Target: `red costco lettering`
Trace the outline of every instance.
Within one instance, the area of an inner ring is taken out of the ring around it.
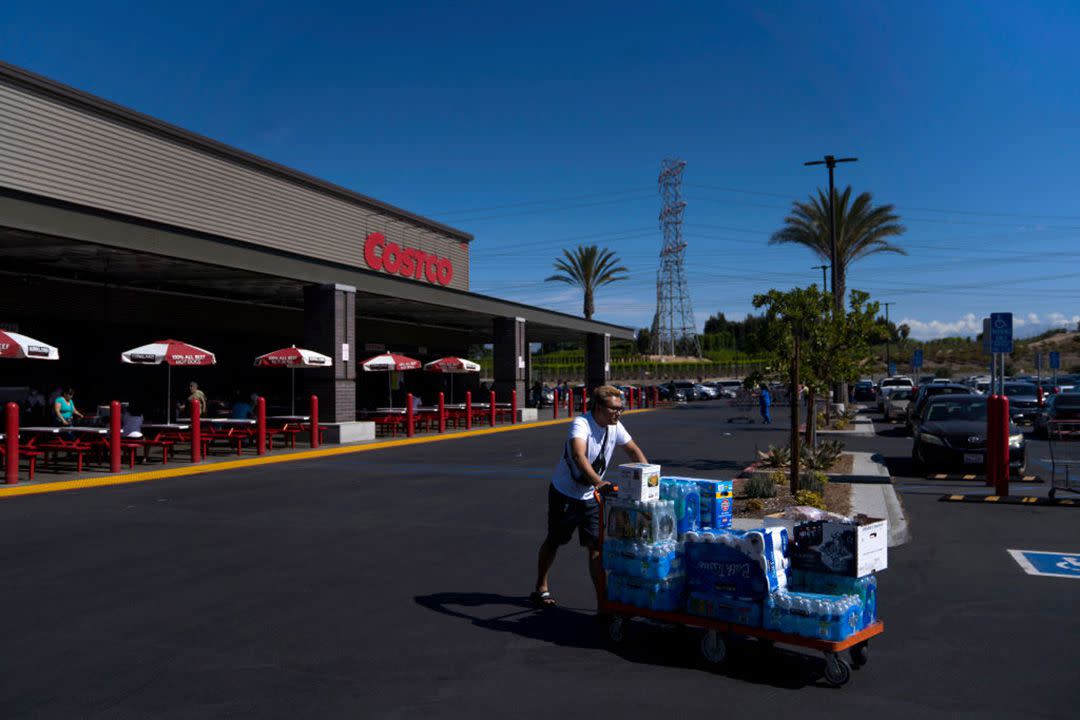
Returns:
[[[451,261],[416,249],[404,247],[392,242],[388,243],[383,233],[373,232],[368,234],[364,247],[364,260],[371,269],[420,280],[422,277],[431,283],[445,286],[451,284],[453,277],[453,266]]]

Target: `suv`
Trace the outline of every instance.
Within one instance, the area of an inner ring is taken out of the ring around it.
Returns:
[[[872,380],[864,379],[855,383],[853,391],[853,400],[857,402],[860,401],[873,401],[875,398],[875,388]]]
[[[885,402],[889,394],[899,389],[913,390],[914,384],[911,378],[904,376],[885,377],[880,383],[877,390],[876,400],[878,410],[883,411]]]

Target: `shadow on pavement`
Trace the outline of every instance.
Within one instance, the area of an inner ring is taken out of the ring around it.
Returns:
[[[616,646],[608,639],[605,625],[596,621],[594,613],[557,606],[537,611],[526,598],[479,592],[445,592],[414,597],[415,602],[426,609],[470,622],[473,626],[487,630],[513,633],[520,636],[561,646],[610,652],[629,662],[709,672],[747,682],[787,689],[798,689],[812,685],[833,689],[822,681],[824,662],[822,657],[765,645],[749,638],[728,638],[728,660],[720,666],[707,665],[700,657],[699,645],[702,631],[696,628],[678,627],[647,621],[633,621],[626,626],[626,638]]]

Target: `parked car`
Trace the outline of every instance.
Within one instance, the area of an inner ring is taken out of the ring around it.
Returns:
[[[693,387],[698,400],[709,400],[719,398],[719,392],[714,388],[703,383],[695,383]]]
[[[685,388],[676,387],[675,382],[669,382],[658,386],[658,392],[661,400],[676,402],[685,402],[688,400]]]
[[[686,401],[694,401],[702,399],[695,387],[696,383],[686,380],[678,380],[672,382],[672,383],[676,389],[683,391],[683,395]]]
[[[857,402],[860,401],[874,401],[876,393],[873,381],[868,379],[864,379],[855,383],[853,391],[853,400]]]
[[[1047,438],[1049,423],[1053,421],[1078,421],[1077,429],[1080,430],[1080,392],[1063,392],[1047,398],[1043,410],[1036,415],[1034,421],[1034,432],[1040,437]]]
[[[977,376],[969,379],[966,384],[980,394],[987,394],[991,382],[991,378],[986,376]]]
[[[1004,387],[1004,393],[1009,402],[1010,419],[1014,422],[1032,422],[1039,411],[1037,392],[1037,387],[1034,383],[1024,382],[1005,382]]]
[[[988,400],[985,396],[948,394],[933,397],[923,406],[918,422],[918,430],[914,437],[912,460],[917,467],[928,471],[966,467],[975,469],[985,464]],[[1009,435],[1009,460],[1010,472],[1018,476],[1026,471],[1026,442],[1022,430],[1010,422]]]
[[[716,392],[716,397],[721,398],[733,398],[737,397],[737,387],[730,387],[723,384],[723,381],[710,381],[701,384],[712,389]]]
[[[876,398],[877,406],[878,410],[883,411],[884,407],[884,403],[890,393],[899,389],[905,389],[910,390],[914,387],[914,383],[910,377],[902,376],[894,376],[885,378],[881,381],[877,389]]]
[[[975,394],[973,389],[967,386],[959,384],[932,384],[920,386],[915,393],[905,415],[907,426],[913,430],[923,406],[930,398],[943,395],[968,395]]]
[[[883,408],[884,418],[886,422],[892,422],[893,419],[900,418],[905,418],[909,406],[912,399],[912,391],[909,389],[900,389],[891,393],[885,403]]]

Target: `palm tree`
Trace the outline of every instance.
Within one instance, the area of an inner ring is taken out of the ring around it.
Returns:
[[[849,205],[852,190],[849,186],[835,197],[836,217],[836,286],[833,290],[833,295],[842,311],[846,285],[846,272],[850,263],[876,253],[888,252],[906,255],[906,251],[887,242],[888,238],[902,235],[907,229],[899,223],[900,217],[895,214],[893,205],[872,206],[872,195],[866,191],[862,193]],[[808,202],[794,202],[791,214],[784,219],[785,227],[772,235],[768,244],[796,243],[808,247],[826,262],[831,262],[829,216],[829,203],[824,191],[819,190],[817,197],[811,196]]]
[[[556,260],[553,264],[558,273],[549,277],[544,281],[556,281],[579,286],[584,290],[584,304],[583,309],[585,319],[590,320],[595,312],[594,293],[599,287],[618,281],[627,279],[627,268],[616,264],[620,261],[611,250],[598,248],[594,245],[577,247],[573,252],[563,249],[564,257]]]

